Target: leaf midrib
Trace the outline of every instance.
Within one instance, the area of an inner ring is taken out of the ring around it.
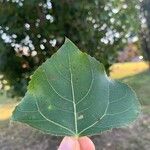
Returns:
[[[76,135],[78,135],[78,131],[77,118],[77,112],[76,108],[75,95],[74,90],[73,77],[71,63],[69,55],[69,52],[68,54],[68,62],[69,66],[70,78],[71,90],[72,94],[72,98],[74,113],[74,117],[75,131]]]

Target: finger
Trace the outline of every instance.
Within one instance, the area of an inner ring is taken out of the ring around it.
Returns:
[[[95,150],[95,147],[93,143],[90,139],[91,138],[85,137],[80,137],[78,140],[80,144],[80,149],[83,150]]]
[[[59,148],[57,149],[60,150],[80,150],[80,145],[77,138],[71,137],[65,137],[62,141]]]

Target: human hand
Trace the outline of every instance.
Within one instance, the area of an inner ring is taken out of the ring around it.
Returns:
[[[87,137],[78,137],[80,138],[72,137],[64,137],[64,138],[61,143],[59,148],[57,149],[60,150],[95,150],[95,147],[92,141]]]

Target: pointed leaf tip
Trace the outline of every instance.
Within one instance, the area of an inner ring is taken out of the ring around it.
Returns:
[[[65,37],[65,42],[63,43],[70,42],[72,41],[67,37]]]

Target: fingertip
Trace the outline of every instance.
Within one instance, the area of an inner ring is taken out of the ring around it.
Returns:
[[[60,150],[80,150],[80,146],[77,138],[71,137],[64,137],[64,138],[61,143],[59,148],[57,149]]]
[[[81,150],[95,150],[95,148],[94,144],[91,140],[90,138],[86,137],[81,137],[77,140],[79,141]]]

